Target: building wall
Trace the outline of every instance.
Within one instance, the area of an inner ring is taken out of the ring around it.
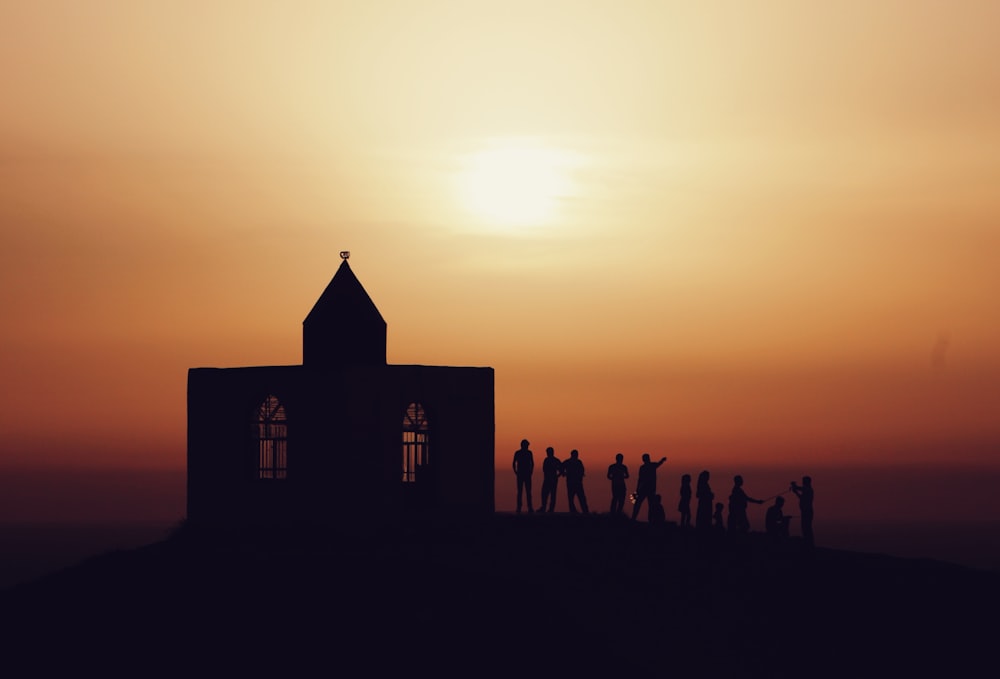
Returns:
[[[454,511],[483,512],[492,513],[494,509],[494,450],[495,430],[494,407],[494,374],[491,368],[473,368],[418,366],[388,366],[384,402],[393,406],[396,412],[385,412],[386,429],[390,431],[393,419],[399,431],[403,412],[410,402],[419,402],[426,408],[430,429],[430,453],[433,467],[432,492],[438,507]],[[401,450],[399,438],[385,443],[387,467],[399,475]]]
[[[311,369],[300,366],[270,366],[226,369],[199,368],[188,371],[188,516],[190,520],[235,522],[295,519],[328,520],[386,517],[428,508],[453,512],[490,513],[494,510],[494,378],[492,369],[430,366],[346,366]],[[258,406],[271,393],[285,406],[288,428],[288,478],[283,480],[258,479],[257,443],[254,426]],[[418,497],[402,483],[402,421],[409,403],[420,402],[427,411],[430,427],[430,448],[434,474],[421,478]]]

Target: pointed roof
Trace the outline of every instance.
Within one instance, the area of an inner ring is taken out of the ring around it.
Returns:
[[[363,364],[386,365],[386,324],[377,308],[349,266],[346,255],[336,273],[303,322],[303,365],[326,366],[349,364]]]
[[[385,325],[385,321],[362,285],[353,272],[345,258],[332,279],[303,322],[304,325],[333,322],[337,324],[363,322]]]

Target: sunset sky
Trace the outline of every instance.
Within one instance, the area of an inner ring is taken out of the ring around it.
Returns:
[[[743,463],[930,463],[1000,465],[1000,4],[996,2],[524,2],[164,2],[16,0],[0,4],[0,338],[2,466],[184,468],[187,368],[300,363],[302,321],[337,268],[341,249],[387,321],[389,362],[489,366],[496,370],[497,464],[505,469],[521,437],[608,464],[619,450],[635,461],[645,451],[696,469]]]

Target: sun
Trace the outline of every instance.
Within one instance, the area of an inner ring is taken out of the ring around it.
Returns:
[[[562,201],[573,193],[573,184],[570,178],[572,155],[555,148],[513,141],[496,142],[466,157],[457,179],[459,196],[464,207],[476,217],[494,227],[527,227],[544,225],[552,222]]]

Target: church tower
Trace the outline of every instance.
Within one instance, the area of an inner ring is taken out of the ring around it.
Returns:
[[[328,285],[303,322],[303,365],[312,368],[327,368],[348,365],[386,365],[387,326],[380,313],[348,264],[349,252],[341,252],[342,263]]]

